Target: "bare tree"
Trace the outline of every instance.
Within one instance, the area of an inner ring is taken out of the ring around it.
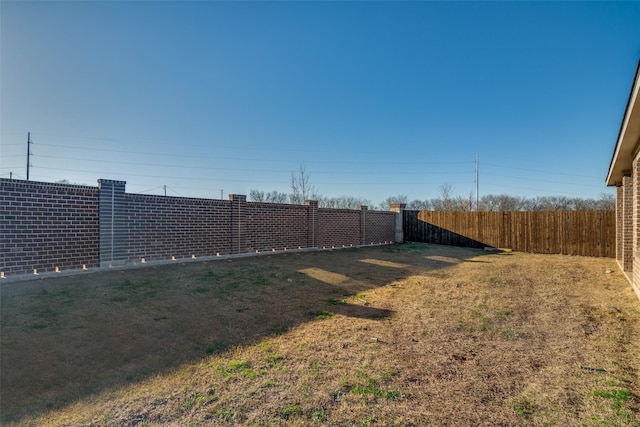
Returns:
[[[347,209],[356,209],[362,206],[370,206],[372,202],[368,199],[359,197],[349,196],[339,196],[330,198],[324,197],[320,198],[319,202],[319,206],[324,208]]]
[[[275,191],[267,192],[251,189],[249,195],[249,200],[254,202],[277,203],[287,203],[290,197],[288,194]]]
[[[479,210],[486,211],[518,211],[525,210],[525,199],[504,194],[500,194],[498,195],[484,195],[480,200]]]
[[[434,210],[447,211],[454,210],[453,195],[453,186],[449,183],[444,182],[439,189],[439,198],[433,199],[432,201]]]
[[[600,196],[599,200],[597,202],[597,209],[602,210],[615,210],[616,208],[616,199],[615,195],[608,193],[601,193]]]
[[[317,200],[320,196],[316,188],[310,182],[310,176],[306,169],[306,166],[301,164],[298,170],[291,173],[291,185],[292,193],[290,196],[291,203],[296,204],[303,204],[307,200]]]
[[[432,204],[431,200],[426,199],[424,200],[414,200],[408,203],[407,205],[407,209],[410,210],[431,210],[432,208]]]
[[[398,196],[393,196],[387,197],[384,201],[380,203],[379,208],[381,210],[389,210],[391,204],[396,203],[407,204],[408,202],[408,196],[404,195],[396,195]]]
[[[457,196],[452,202],[452,210],[461,211],[474,211],[475,201],[474,195],[471,192],[467,198],[461,196]]]

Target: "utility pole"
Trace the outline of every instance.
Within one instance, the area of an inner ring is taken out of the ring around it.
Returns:
[[[30,139],[30,132],[28,132],[27,151],[27,158],[26,179],[28,182],[29,178],[30,158],[31,153],[30,148],[30,146],[32,143]]]
[[[477,152],[476,154],[476,211],[480,210],[479,209],[479,157]]]
[[[166,185],[162,186],[164,187],[164,196],[166,196]]]
[[[223,200],[223,189],[220,189],[220,193],[221,195],[220,199]]]

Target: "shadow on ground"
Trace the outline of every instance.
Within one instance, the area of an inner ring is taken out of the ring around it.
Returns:
[[[415,274],[441,270],[482,254],[479,250],[422,244],[297,253],[161,266],[132,270],[98,272],[93,274],[11,283],[0,288],[2,299],[1,390],[2,422],[19,422],[24,415],[45,412],[107,389],[115,388],[237,346],[249,345],[325,316],[341,315],[378,321],[393,315],[393,311],[368,303],[367,293]]]

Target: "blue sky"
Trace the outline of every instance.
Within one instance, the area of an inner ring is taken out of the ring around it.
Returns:
[[[479,195],[598,197],[601,192],[613,192],[604,183],[640,52],[640,2],[627,2],[145,2],[4,2],[0,3],[0,176],[25,178],[27,131],[32,133],[30,180],[54,182],[62,179],[95,186],[98,178],[126,180],[128,192],[163,194],[196,197],[226,198],[229,193],[248,194],[251,189],[289,192],[291,173],[304,164],[313,184],[323,196],[353,195],[379,202],[389,196],[404,194],[411,200],[437,197],[442,183],[450,183],[456,196],[475,193],[475,156],[480,155]]]

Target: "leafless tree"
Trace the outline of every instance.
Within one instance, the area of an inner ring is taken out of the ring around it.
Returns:
[[[519,211],[524,210],[525,202],[524,204],[524,199],[504,194],[497,195],[485,195],[481,197],[480,202],[479,210],[484,211]]]
[[[615,210],[616,206],[616,199],[615,195],[608,193],[601,193],[597,205],[597,209],[602,210]]]
[[[290,195],[276,191],[266,192],[258,190],[252,189],[249,194],[249,200],[254,202],[277,203],[288,203]]]
[[[350,196],[339,196],[330,198],[324,197],[320,198],[319,202],[319,206],[324,208],[347,209],[357,209],[361,206],[371,206],[371,201],[365,198]]]
[[[461,211],[473,211],[475,206],[475,200],[474,196],[471,192],[466,198],[461,196],[457,196],[452,201],[452,210]]]
[[[291,185],[292,193],[290,196],[291,203],[296,204],[303,204],[307,200],[318,200],[320,196],[315,186],[311,185],[310,180],[310,176],[306,169],[306,166],[301,164],[297,171],[292,172],[291,177]]]
[[[386,211],[390,209],[390,205],[394,203],[408,204],[408,196],[404,195],[396,195],[398,196],[393,196],[387,197],[384,201],[380,203],[379,208],[380,210],[384,210]]]
[[[427,199],[423,200],[414,200],[408,203],[407,205],[407,209],[410,210],[431,210],[432,208],[432,201]]]
[[[453,195],[453,186],[449,183],[444,182],[439,189],[439,198],[433,199],[433,209],[441,211],[449,211],[454,210]]]

